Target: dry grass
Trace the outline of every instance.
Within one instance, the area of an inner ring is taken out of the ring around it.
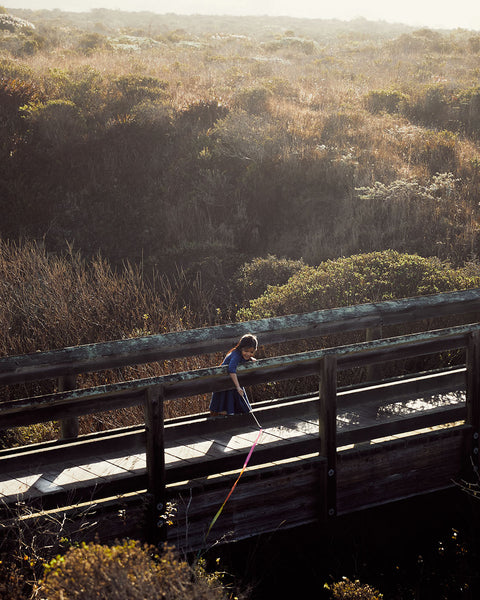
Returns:
[[[48,254],[41,246],[30,242],[20,245],[0,243],[0,276],[2,283],[0,290],[0,351],[2,355],[16,355],[96,342],[188,329],[199,325],[200,310],[195,319],[191,309],[182,303],[171,284],[161,278],[148,283],[138,269],[128,266],[118,273],[114,272],[107,262],[99,258],[87,262],[71,249],[62,256]],[[171,360],[112,371],[87,374],[77,377],[78,387],[86,387],[119,381],[211,366],[212,356]],[[143,411],[140,407],[81,417],[80,431],[85,433],[143,422]],[[168,403],[166,411],[167,418],[206,410],[209,400],[204,396]],[[49,423],[18,429],[17,434],[24,443],[56,438],[58,434],[57,424]],[[12,386],[2,389],[2,398],[6,400],[31,394],[47,393],[56,390],[57,382]],[[208,295],[198,290],[199,296],[208,305]],[[181,283],[180,273],[177,284]]]

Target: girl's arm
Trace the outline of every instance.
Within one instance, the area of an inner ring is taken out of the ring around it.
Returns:
[[[234,372],[230,372],[232,373],[229,373],[231,378],[234,383],[236,389],[241,396],[243,396],[243,391],[239,383],[239,381],[236,373]]]

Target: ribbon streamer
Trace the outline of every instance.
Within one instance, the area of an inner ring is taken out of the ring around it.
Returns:
[[[263,432],[261,427],[260,430],[246,458],[244,465],[231,489],[226,498],[214,517],[209,527],[205,536],[205,540],[206,540],[211,530],[221,513],[223,509],[234,490],[237,484],[245,470],[247,466],[252,454],[254,449],[258,443]]]

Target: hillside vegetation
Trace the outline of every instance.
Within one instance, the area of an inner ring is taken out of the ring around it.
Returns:
[[[478,83],[479,33],[463,30],[448,31],[420,30],[360,20],[344,23],[337,21],[168,16],[99,10],[84,14],[70,14],[59,11],[11,11],[20,24],[0,23],[0,120],[6,132],[0,143],[0,234],[7,239],[41,238],[49,251],[64,250],[66,239],[88,257],[100,252],[115,265],[127,259],[164,272],[200,272],[206,289],[214,290],[217,306],[235,305],[231,277],[244,262],[268,253],[313,264],[357,253],[391,249],[447,259],[458,265],[478,253],[480,96]]]
[[[440,31],[358,20],[351,21],[161,15],[102,10],[80,13],[0,9],[0,356],[214,324],[479,286],[480,96],[479,73],[480,33],[466,30]],[[235,590],[221,587],[218,573],[208,575],[200,564],[193,570],[168,551],[164,560],[134,542],[80,545],[54,532],[46,542],[39,531],[25,539],[20,518],[17,538],[0,540],[0,595],[6,599],[103,597],[232,598]],[[205,356],[78,376],[79,387],[218,364],[221,356]],[[450,565],[435,560],[449,594],[451,584],[468,580],[466,560],[479,564],[452,535]],[[143,422],[143,410],[134,408],[81,418],[80,433]],[[1,448],[59,437],[56,422],[1,431]],[[252,401],[318,389],[318,380],[255,386]],[[320,591],[336,598],[381,598],[374,588],[346,578]],[[430,585],[433,579],[425,548],[415,554],[411,590]],[[56,391],[57,381],[2,388],[1,400]],[[167,406],[167,417],[207,409],[209,399],[205,395]],[[258,352],[285,353],[325,343],[350,343],[357,333],[332,340],[317,340],[262,349]],[[399,594],[411,584],[396,565]],[[460,361],[455,352],[440,358],[450,365]],[[308,580],[307,561],[294,574]]]

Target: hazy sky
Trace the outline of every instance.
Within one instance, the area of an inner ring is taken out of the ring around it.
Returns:
[[[372,20],[380,20],[403,23],[416,26],[428,26],[434,28],[454,28],[459,27],[480,30],[480,2],[476,0],[4,0],[3,5],[8,8],[48,9],[59,8],[63,10],[86,11],[92,8],[103,8],[133,11],[151,11],[159,13],[173,12],[179,14],[283,15],[311,18],[335,18],[346,20],[362,17]]]

